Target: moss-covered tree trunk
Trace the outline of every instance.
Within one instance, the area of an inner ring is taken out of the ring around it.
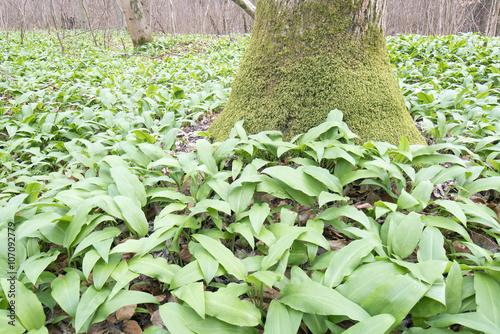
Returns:
[[[153,40],[150,29],[147,25],[146,17],[143,14],[143,9],[140,0],[120,0],[120,5],[124,15],[127,27],[132,40],[134,46],[138,46],[146,44]]]
[[[210,130],[216,141],[225,139],[236,121],[243,119],[245,129],[250,133],[273,129],[282,131],[287,139],[323,122],[331,109],[343,110],[345,121],[359,137],[361,142],[372,141],[387,141],[398,145],[401,136],[406,136],[411,143],[426,143],[416,128],[408,112],[399,86],[389,62],[383,31],[380,23],[385,0],[259,0],[257,4],[256,20],[250,41],[233,84],[231,94],[225,109],[212,124]]]

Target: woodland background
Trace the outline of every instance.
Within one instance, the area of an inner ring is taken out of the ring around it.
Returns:
[[[453,34],[464,32],[480,32],[489,36],[496,36],[499,32],[500,0],[386,0],[385,16],[383,19],[386,35],[414,33],[428,35]],[[66,29],[92,29],[105,31],[125,28],[121,12],[115,0],[2,0],[0,4],[0,30],[7,30]],[[148,19],[153,31],[168,34],[225,34],[237,32],[250,32],[254,20],[230,0],[141,0]]]

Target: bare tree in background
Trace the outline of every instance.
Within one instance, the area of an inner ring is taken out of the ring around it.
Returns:
[[[138,0],[120,0],[121,9],[122,9],[130,36],[134,47],[143,45],[153,41],[151,30],[147,23],[142,6],[141,2]]]

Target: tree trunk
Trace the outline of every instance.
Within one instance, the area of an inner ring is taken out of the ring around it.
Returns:
[[[225,109],[209,128],[216,141],[225,140],[236,121],[243,119],[245,128],[250,134],[266,130],[281,130],[288,139],[325,121],[330,110],[337,108],[344,112],[344,120],[359,137],[359,142],[374,141],[387,141],[397,145],[403,135],[413,144],[425,144],[425,140],[417,130],[408,112],[399,86],[389,61],[384,35],[380,23],[384,0],[258,0],[256,19],[250,42],[244,55]]]
[[[142,6],[139,0],[120,0],[121,9],[122,9],[130,36],[135,47],[143,45],[153,41],[151,31],[146,22],[143,12]]]

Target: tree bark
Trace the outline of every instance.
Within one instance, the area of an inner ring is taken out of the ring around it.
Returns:
[[[403,135],[413,144],[425,144],[425,140],[417,130],[406,108],[405,102],[388,57],[381,21],[382,10],[385,0],[258,0],[255,25],[247,49],[242,59],[225,109],[212,124],[210,130],[215,140],[220,141],[226,138],[236,121],[243,119],[245,128],[250,134],[266,130],[280,130],[289,139],[325,121],[329,112],[336,108],[344,112],[344,120],[359,137],[359,142],[374,141],[386,141],[397,145]]]
[[[143,9],[140,0],[120,0],[121,9],[122,9],[130,36],[135,47],[143,45],[153,41],[150,29],[143,14]]]
[[[251,0],[233,0],[233,2],[237,4],[239,6],[249,15],[254,19],[255,19],[256,7],[249,1]]]

